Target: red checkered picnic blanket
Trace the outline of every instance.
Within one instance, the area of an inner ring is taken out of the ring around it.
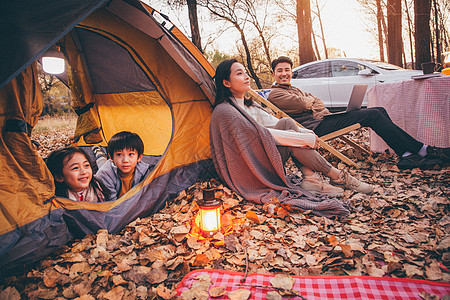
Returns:
[[[428,145],[440,147],[450,147],[450,76],[446,76],[417,80],[409,80],[389,83],[377,84],[370,88],[367,92],[368,107],[384,107],[387,111],[393,122],[419,141]],[[384,152],[388,147],[380,137],[370,130],[370,138],[371,150],[375,152]]]
[[[292,289],[298,292],[303,297],[309,300],[318,299],[387,299],[391,300],[396,299],[420,299],[419,294],[424,292],[441,297],[450,294],[450,283],[421,280],[383,277],[355,276],[314,276],[308,277],[292,276],[295,281]],[[196,281],[196,277],[202,274],[208,274],[212,282],[210,288],[224,286],[228,292],[240,289],[246,289],[251,291],[251,295],[249,299],[266,299],[266,294],[274,289],[264,287],[271,287],[270,280],[276,275],[268,274],[248,274],[245,283],[241,284],[240,280],[244,277],[244,273],[230,271],[210,269],[200,269],[188,273],[178,285],[176,290],[178,297],[182,292],[191,288],[192,284]],[[229,299],[226,295],[213,299]],[[300,297],[285,298],[288,299],[300,299]]]

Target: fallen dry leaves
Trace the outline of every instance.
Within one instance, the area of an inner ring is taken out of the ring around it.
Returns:
[[[198,208],[194,200],[199,199],[207,182],[198,182],[169,201],[164,209],[153,215],[132,222],[118,234],[110,234],[104,230],[62,247],[57,253],[41,261],[36,267],[25,274],[3,278],[0,287],[0,298],[11,299],[27,298],[32,299],[52,299],[60,297],[82,299],[173,299],[175,287],[190,270],[201,268],[212,268],[248,272],[279,274],[272,284],[289,291],[289,275],[362,275],[425,279],[450,282],[450,239],[449,194],[450,168],[422,171],[417,169],[400,172],[395,165],[394,159],[391,155],[375,154],[360,161],[361,169],[352,173],[366,181],[377,185],[372,196],[346,191],[344,197],[354,207],[347,220],[334,220],[316,216],[309,212],[293,211],[275,200],[261,206],[247,201],[213,178],[210,183],[216,190],[216,197],[223,199],[222,231],[209,240],[199,236],[194,220]],[[219,289],[210,290],[208,278],[203,278],[184,295],[184,299],[208,299],[224,292]],[[248,291],[244,290],[226,294],[231,299],[246,299]],[[268,299],[280,299],[280,291],[276,290],[267,295]],[[296,167],[290,164],[288,173],[296,173]]]

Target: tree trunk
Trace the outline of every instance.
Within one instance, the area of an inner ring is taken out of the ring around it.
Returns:
[[[386,17],[385,19],[384,14],[382,17],[382,24],[384,39],[384,45],[386,50],[388,46],[387,34],[388,36],[388,31],[386,21]],[[382,13],[383,14],[383,11]]]
[[[197,13],[197,1],[195,0],[187,0],[188,9],[190,25],[192,40],[193,44],[203,53],[201,42],[201,38],[199,29]]]
[[[435,62],[440,62],[441,50],[441,40],[440,36],[439,19],[437,5],[437,1],[435,0],[433,0],[434,7],[435,31],[436,49]]]
[[[403,46],[401,30],[402,30],[401,21],[402,21],[401,10],[401,0],[388,0],[387,3],[388,34],[387,36],[388,38],[388,62],[395,65],[402,66],[402,58]]]
[[[265,37],[264,34],[260,28],[255,25],[256,30],[257,28],[258,34],[262,42],[264,50],[266,57],[267,60],[269,65],[270,65],[272,60],[271,59],[270,55],[269,46]]]
[[[326,46],[325,37],[324,33],[322,20],[321,17],[320,8],[318,3],[317,0],[316,0],[317,14],[318,19],[320,28],[321,36],[321,38],[323,45],[325,56],[326,59],[328,59],[328,51]],[[317,58],[320,60],[320,57]],[[319,52],[318,53],[319,55]]]
[[[378,36],[379,50],[380,56],[380,60],[384,62],[385,61],[384,52],[383,30],[382,26],[384,17],[381,5],[381,0],[376,0],[377,10],[377,18]]]
[[[269,46],[270,38],[266,38],[264,31],[264,21],[262,27],[261,24],[258,19],[258,15],[254,0],[247,0],[245,1],[244,1],[246,9],[247,9],[246,13],[251,17],[251,22],[257,31],[263,45],[264,50],[268,65],[269,66],[270,66],[272,59],[271,59]]]
[[[408,24],[408,29],[409,39],[411,58],[411,68],[414,68],[415,66],[414,58],[413,39],[412,37],[413,31],[411,17],[409,12],[408,5],[406,0],[404,0],[405,5],[406,13]]]
[[[237,23],[233,23],[235,27],[240,33],[241,39],[246,55],[246,60],[248,71],[249,69],[250,76],[254,79],[258,89],[262,89],[262,86],[258,76],[257,75],[253,67],[251,59],[251,55],[249,47],[247,43],[245,35],[243,29]]]
[[[316,60],[316,59],[312,45],[311,37],[312,33],[311,13],[310,6],[310,0],[297,0],[296,13],[297,11],[297,28],[299,47],[299,58],[300,64],[304,64]]]
[[[313,33],[312,35],[314,48],[315,52],[315,54],[318,60],[322,59],[321,58],[317,43],[315,34]]]
[[[430,20],[431,0],[414,0],[415,28],[415,49],[416,65],[416,69],[421,69],[421,63],[432,61],[431,60],[430,43],[431,39],[431,35],[430,28],[429,24]]]

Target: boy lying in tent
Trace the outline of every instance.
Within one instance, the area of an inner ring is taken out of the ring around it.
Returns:
[[[142,161],[144,149],[144,145],[142,140],[138,134],[126,131],[122,131],[114,135],[108,142],[107,151],[111,159],[107,161],[102,165],[98,165],[99,169],[95,176],[106,188],[106,193],[110,194],[110,201],[116,200],[129,191],[133,187],[143,180],[148,174],[150,170],[150,165]]]

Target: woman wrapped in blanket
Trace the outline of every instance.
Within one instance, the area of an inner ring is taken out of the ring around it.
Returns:
[[[272,196],[284,198],[285,202],[295,202],[296,207],[304,202],[313,203],[321,206],[326,203],[336,205],[335,199],[320,196],[314,197],[310,192],[320,195],[326,195],[332,197],[341,196],[343,192],[342,188],[331,185],[322,179],[316,172],[320,172],[329,178],[334,185],[339,185],[362,193],[371,193],[374,188],[370,185],[362,182],[352,176],[345,170],[340,171],[327,162],[318,152],[314,150],[317,146],[317,137],[312,131],[299,128],[290,118],[284,118],[279,120],[248,99],[243,98],[245,94],[250,88],[250,79],[243,66],[233,58],[220,63],[216,70],[215,80],[216,86],[216,96],[210,128],[211,148],[214,163],[219,174],[228,184],[245,198],[257,202],[266,202]],[[303,174],[301,189],[292,186],[287,182],[284,169],[284,163],[290,156]],[[311,208],[307,205],[306,209],[311,209],[317,212],[317,207]],[[331,213],[327,208],[325,213],[317,213],[323,215]],[[340,207],[336,212],[346,208]]]

